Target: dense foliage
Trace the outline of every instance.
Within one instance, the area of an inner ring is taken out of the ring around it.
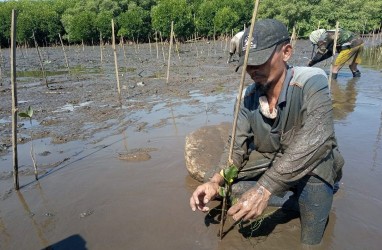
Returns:
[[[128,40],[146,41],[155,37],[159,33],[165,38],[169,37],[171,21],[174,21],[174,32],[179,39],[187,39],[195,35],[209,37],[235,33],[249,25],[255,1],[251,0],[17,0],[0,1],[0,47],[8,47],[10,38],[11,14],[12,9],[17,10],[17,42],[34,45],[34,36],[39,44],[51,45],[59,42],[59,33],[63,37],[65,42],[76,43],[84,42],[88,44],[93,42],[97,43],[101,37],[103,41],[111,41],[111,19],[115,21],[115,34]],[[295,26],[299,37],[307,37],[310,32],[318,27],[329,28],[334,28],[337,20],[341,27],[360,33],[368,33],[379,30],[382,22],[382,1],[366,0],[261,0],[259,8],[258,18],[275,18],[285,23],[291,31]]]

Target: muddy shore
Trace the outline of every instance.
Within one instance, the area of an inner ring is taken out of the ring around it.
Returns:
[[[68,73],[62,48],[41,48],[47,74],[48,88],[41,73],[36,49],[22,49],[17,52],[17,77],[19,110],[24,111],[30,106],[35,110],[31,125],[28,120],[19,118],[18,129],[20,179],[21,191],[13,191],[11,140],[11,90],[9,82],[9,50],[1,49],[0,124],[0,249],[40,249],[50,246],[60,249],[213,249],[281,249],[299,249],[300,224],[297,217],[278,212],[249,238],[248,231],[234,228],[222,242],[216,236],[218,226],[212,218],[200,213],[192,213],[188,204],[189,196],[198,183],[187,174],[184,161],[184,144],[186,135],[203,126],[231,122],[234,98],[237,91],[241,72],[235,72],[235,63],[227,64],[228,55],[225,41],[183,44],[171,53],[170,82],[166,84],[168,45],[156,48],[155,44],[129,45],[117,49],[121,99],[118,95],[112,47],[103,47],[102,60],[99,47],[70,46],[66,48],[70,69]],[[335,200],[321,249],[378,249],[382,227],[380,212],[382,205],[380,181],[382,177],[382,107],[381,70],[368,65],[361,65],[362,78],[352,79],[349,69],[343,69],[332,86],[332,91],[336,130],[341,151],[345,155],[346,164],[340,192]],[[298,41],[291,64],[304,66],[311,54],[311,47],[308,41]],[[30,150],[32,141],[41,180],[34,181]],[[328,71],[328,61],[317,65]]]

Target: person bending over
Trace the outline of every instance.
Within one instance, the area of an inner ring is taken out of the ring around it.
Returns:
[[[362,39],[354,33],[348,30],[340,29],[338,33],[336,51],[340,53],[334,61],[332,67],[332,75],[333,79],[337,78],[339,70],[346,64],[349,64],[349,67],[352,72],[353,77],[360,77],[361,75],[360,71],[358,70],[357,65],[361,63],[361,60],[363,51],[364,43]],[[309,37],[313,45],[317,45],[318,49],[316,53],[313,58],[309,61],[308,66],[312,66],[319,62],[331,57],[334,53],[333,52],[333,47],[335,35],[335,30],[318,29],[312,32]]]

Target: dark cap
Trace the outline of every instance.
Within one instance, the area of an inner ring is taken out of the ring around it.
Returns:
[[[274,19],[263,19],[257,21],[254,26],[254,30],[249,53],[248,61],[248,65],[262,65],[269,59],[273,52],[276,46],[282,42],[290,40],[289,34],[287,29],[285,25],[279,21]],[[247,48],[247,44],[249,35],[249,29],[247,29],[243,35],[241,40],[239,49],[240,55],[239,64],[235,71],[244,63],[245,52]]]

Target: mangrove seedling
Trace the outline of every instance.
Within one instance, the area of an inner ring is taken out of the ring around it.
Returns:
[[[33,141],[33,137],[32,130],[30,130],[31,144],[31,148],[30,153],[33,163],[34,169],[35,179],[38,180],[38,175],[37,166],[34,154]],[[20,112],[19,115],[20,117],[25,118],[29,118],[30,124],[32,127],[32,123],[33,109],[29,106],[27,110],[24,112]]]
[[[218,233],[218,235],[222,240],[223,234],[224,223],[226,218],[227,196],[229,198],[231,194],[231,188],[232,184],[237,177],[238,175],[238,168],[233,164],[232,164],[227,168],[223,169],[220,171],[220,175],[224,178],[224,186],[219,188],[219,195],[223,198],[222,203],[222,207],[220,225],[220,229]]]

